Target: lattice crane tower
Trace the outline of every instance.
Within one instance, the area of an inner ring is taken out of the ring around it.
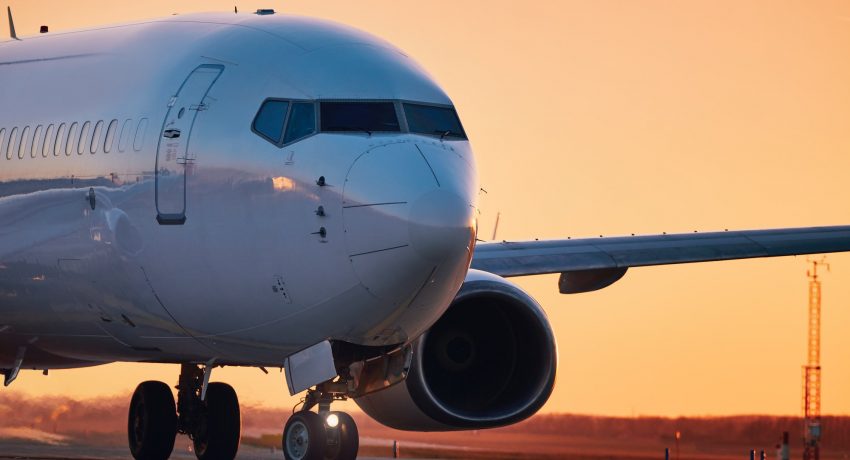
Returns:
[[[821,308],[821,283],[818,277],[818,267],[822,266],[829,270],[829,266],[825,261],[825,257],[818,260],[809,260],[812,268],[806,272],[809,279],[808,341],[808,360],[807,365],[803,366],[803,400],[804,422],[804,460],[819,460],[819,448],[821,433],[821,377],[820,354]]]

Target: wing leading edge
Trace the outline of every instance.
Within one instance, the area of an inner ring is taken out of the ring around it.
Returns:
[[[471,267],[506,277],[555,273],[561,273],[561,293],[587,292],[605,287],[621,278],[629,267],[633,267],[741,259],[850,251],[850,226],[819,227],[658,235],[515,242],[483,243],[477,244]]]

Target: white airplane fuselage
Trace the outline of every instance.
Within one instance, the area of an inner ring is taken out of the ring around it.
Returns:
[[[128,446],[137,460],[167,460],[178,433],[190,435],[199,460],[234,459],[240,443],[241,419],[236,391],[223,382],[209,382],[212,369],[221,365],[284,367],[290,394],[306,392],[302,406],[285,423],[281,444],[286,460],[354,460],[360,446],[355,424],[349,415],[331,410],[331,402],[351,398],[372,418],[391,428],[422,431],[472,430],[508,425],[529,418],[546,403],[555,385],[559,357],[554,332],[540,303],[505,277],[559,274],[558,290],[562,295],[596,291],[616,283],[633,267],[850,251],[850,225],[839,226],[483,243],[476,248],[477,176],[473,153],[451,100],[426,72],[400,50],[371,35],[331,22],[259,12],[255,14],[195,14],[0,42],[0,374],[9,386],[21,370],[79,367],[118,361],[180,363],[177,386],[146,380],[135,388],[128,413]]]
[[[477,182],[474,158],[468,141],[406,132],[317,133],[287,146],[275,145],[252,131],[252,121],[267,98],[295,101],[369,100],[451,105],[449,98],[420,67],[393,46],[346,27],[297,17],[211,14],[186,16],[76,32],[53,33],[0,44],[0,280],[0,368],[12,367],[17,350],[26,347],[25,368],[73,367],[115,361],[200,362],[277,366],[294,352],[327,339],[376,347],[410,342],[437,321],[457,293],[467,273],[474,244]],[[179,137],[163,136],[170,129]]]

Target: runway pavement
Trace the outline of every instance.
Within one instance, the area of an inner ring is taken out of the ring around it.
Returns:
[[[97,447],[84,445],[62,444],[48,444],[0,439],[0,460],[133,460],[126,447]],[[250,446],[241,446],[236,460],[283,460],[283,453],[279,450],[263,449]],[[171,458],[175,459],[196,460],[195,455],[186,446],[177,444]],[[359,460],[379,460],[373,457],[360,457]]]

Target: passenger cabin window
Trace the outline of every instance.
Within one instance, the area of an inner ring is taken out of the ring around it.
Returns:
[[[83,123],[81,130],[79,138],[77,142],[77,151],[78,155],[81,155],[87,150],[90,139],[91,122],[87,121]]]
[[[66,123],[60,123],[59,127],[58,125],[54,146],[54,150],[53,152],[54,156],[59,156],[63,150],[63,143],[66,138],[65,134],[66,132]]]
[[[137,152],[141,151],[144,145],[145,136],[148,123],[148,118],[142,118],[139,122],[136,131],[133,144],[133,149]]]
[[[17,154],[19,159],[23,159],[26,152],[31,149],[32,143],[32,139],[30,136],[30,126],[25,126],[21,134],[21,137],[18,146]]]
[[[31,158],[35,158],[40,153],[43,148],[44,139],[43,134],[44,129],[42,125],[38,125],[35,130],[33,137],[33,142],[31,148],[30,154]]]
[[[18,137],[18,127],[13,127],[9,135],[9,139],[5,151],[6,156],[7,160],[11,160],[13,152],[17,151],[18,145],[17,147]]]
[[[78,128],[78,122],[73,122],[69,127],[67,136],[65,142],[65,152],[66,156],[70,156],[73,152]]]
[[[316,132],[315,111],[315,103],[301,103],[295,102],[292,106],[290,110],[283,143],[288,144],[296,141],[308,136]]]
[[[104,153],[110,153],[113,145],[115,136],[115,132],[117,128],[118,121],[117,119],[113,119],[108,126],[104,142]]]
[[[321,132],[354,132],[359,131],[368,133],[375,132],[400,132],[400,126],[393,102],[320,102]]]
[[[410,132],[438,136],[442,138],[467,139],[464,131],[456,112],[453,108],[409,103],[404,103],[403,108]]]
[[[131,119],[125,119],[120,136],[118,149],[121,153],[125,152],[127,148],[130,141],[131,132],[133,125]]]
[[[55,141],[55,127],[53,124],[49,124],[45,132],[43,144],[41,153],[43,158],[48,157],[53,150]]]
[[[103,128],[103,121],[98,121],[95,125],[91,139],[89,149],[91,154],[97,153],[100,142],[101,137]]]
[[[289,105],[289,101],[267,100],[261,107],[253,123],[253,129],[259,134],[276,144],[280,142],[283,133],[284,123]]]

